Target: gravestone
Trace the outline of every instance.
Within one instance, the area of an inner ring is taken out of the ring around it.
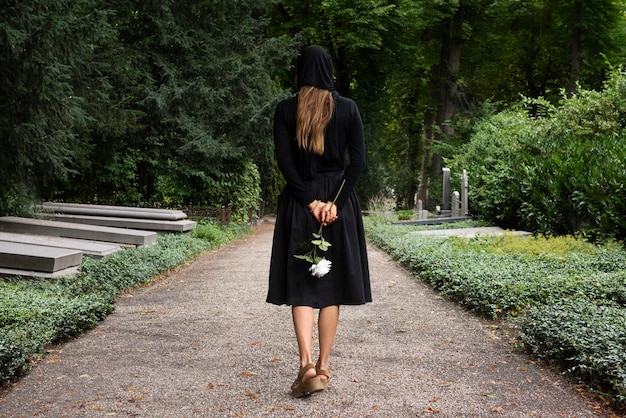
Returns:
[[[441,211],[449,211],[451,207],[450,200],[450,168],[442,168],[442,200]]]
[[[452,194],[451,213],[451,217],[455,218],[460,216],[461,211],[460,202],[460,195],[458,191],[454,191]]]
[[[468,207],[468,181],[467,172],[464,168],[462,175],[461,181],[462,185],[461,190],[461,216],[468,216],[469,212]]]

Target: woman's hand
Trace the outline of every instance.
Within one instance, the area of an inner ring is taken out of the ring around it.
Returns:
[[[328,201],[322,206],[320,219],[317,219],[325,226],[331,224],[338,219],[337,210],[337,206],[332,201]]]
[[[308,205],[309,210],[316,220],[324,226],[331,224],[338,219],[337,210],[337,206],[333,202],[329,201],[325,203],[318,200],[315,200]]]

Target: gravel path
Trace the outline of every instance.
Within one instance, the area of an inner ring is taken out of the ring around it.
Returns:
[[[150,287],[128,294],[120,300],[115,311],[99,326],[69,343],[54,348],[30,373],[0,394],[0,417],[239,417],[605,417],[558,375],[529,360],[527,356],[512,352],[510,342],[487,322],[474,317],[415,280],[384,253],[370,246],[369,251],[374,303],[356,307],[342,307],[339,330],[331,362],[333,378],[330,390],[302,399],[292,399],[288,390],[297,372],[297,352],[289,308],[264,303],[273,225],[266,222],[256,233],[207,254]]]

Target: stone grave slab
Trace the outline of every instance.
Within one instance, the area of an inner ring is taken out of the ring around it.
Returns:
[[[51,273],[42,272],[38,272],[30,270],[10,269],[0,267],[0,277],[10,277],[33,278],[37,277],[40,278],[55,278],[69,275],[74,276],[78,275],[80,271],[78,266],[74,267],[71,267],[64,269]]]
[[[150,219],[175,221],[188,218],[184,211],[176,210],[132,207],[101,205],[44,202],[40,207],[43,211],[48,212],[79,215],[96,216],[106,216],[126,218]]]
[[[101,258],[106,257],[120,250],[121,246],[112,243],[68,238],[55,237],[42,235],[9,233],[5,232],[0,232],[0,242],[11,242],[52,247],[73,249],[82,251],[85,256],[89,256],[95,258]]]
[[[193,230],[196,226],[196,222],[185,219],[170,221],[162,220],[131,218],[96,216],[75,215],[65,214],[48,215],[47,218],[64,222],[77,223],[93,225],[107,226],[121,228],[128,228],[161,232],[187,232]]]
[[[0,264],[3,268],[12,269],[30,270],[34,271],[52,273],[71,267],[79,266],[81,262],[83,254],[81,251],[64,248],[47,247],[36,245],[5,242],[0,242]]]
[[[123,244],[138,245],[148,245],[156,243],[157,233],[153,231],[147,231],[131,229],[126,229],[102,226],[81,224],[29,218],[11,217],[0,217],[0,232],[25,233],[70,238],[74,238]]]

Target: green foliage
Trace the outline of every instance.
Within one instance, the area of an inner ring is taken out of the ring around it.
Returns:
[[[235,204],[248,205],[234,210],[244,212],[258,205],[259,187],[274,184],[271,120],[273,105],[285,94],[275,75],[295,53],[287,38],[266,38],[264,14],[268,2],[208,2],[201,0],[179,3],[170,1],[141,3],[118,0],[72,2],[61,0],[52,2],[37,1],[5,5],[0,22],[0,138],[3,154],[0,166],[1,213],[17,213],[27,197],[131,205],[197,203],[199,192],[212,191],[199,199],[231,194]],[[245,185],[233,191],[233,182],[239,180],[242,172]],[[261,169],[254,175],[250,161]],[[212,205],[218,206],[229,202],[211,201]]]
[[[626,367],[626,274],[623,269],[626,259],[626,252],[622,246],[612,244],[598,246],[570,237],[521,237],[510,234],[499,237],[489,236],[466,239],[415,234],[420,228],[403,225],[392,225],[378,218],[364,217],[368,240],[387,252],[411,271],[415,276],[428,283],[443,294],[482,316],[512,320],[520,325],[524,333],[521,339],[528,349],[540,356],[553,361],[567,371],[580,376],[593,391],[599,389],[610,395],[615,402],[624,405],[626,385],[624,371]]]
[[[184,264],[202,252],[219,246],[247,232],[245,226],[218,227],[201,221],[198,231],[193,231],[193,236],[178,234],[159,235],[157,243],[153,245],[123,250],[105,259],[85,259],[81,265],[81,274],[77,277],[64,277],[56,279],[15,279],[0,281],[0,380],[6,380],[27,370],[30,361],[36,358],[51,344],[61,342],[95,326],[114,310],[116,300],[124,291],[148,283],[163,274]]]
[[[455,170],[467,169],[470,179],[470,208],[474,215],[508,228],[520,228],[542,233],[563,234],[581,233],[594,239],[614,238],[622,240],[626,235],[626,226],[624,219],[626,196],[623,179],[626,174],[626,150],[621,144],[625,140],[623,122],[626,112],[626,73],[615,71],[602,92],[582,90],[568,100],[564,98],[558,107],[541,100],[526,100],[520,105],[477,122],[471,141],[460,149],[451,163]],[[536,113],[540,110],[541,116],[533,119],[527,116],[529,107]]]
[[[93,46],[96,38],[106,38],[110,35],[105,28],[91,24],[101,15],[98,11],[88,14],[82,13],[90,2],[86,0],[72,1],[47,1],[35,0],[27,2],[13,2],[2,7],[0,26],[0,146],[3,151],[0,157],[0,198],[15,201],[1,204],[0,208],[21,205],[15,199],[33,196],[37,197],[49,190],[54,182],[67,178],[73,172],[73,165],[85,150],[86,144],[82,134],[92,121],[86,100],[98,100],[97,94],[84,94],[82,86],[89,81],[99,66],[94,60]]]
[[[577,376],[595,391],[610,396],[619,404],[626,405],[626,333],[626,311],[623,306],[606,305],[575,300],[562,300],[548,306],[535,307],[528,312],[524,325],[523,342],[531,351],[540,357],[559,364],[570,373]]]
[[[606,76],[607,63],[622,63],[624,58],[623,0],[552,1],[541,0],[530,2],[508,1],[490,2],[481,15],[477,15],[472,22],[472,41],[464,45],[464,80],[467,84],[467,89],[477,95],[480,101],[491,99],[511,104],[521,95],[535,98],[544,97],[557,101],[561,94],[561,90],[572,86],[574,80],[584,87],[594,89],[600,88]],[[576,74],[571,73],[573,61],[581,67]],[[573,51],[572,44],[577,45],[578,49]]]
[[[522,197],[520,181],[520,161],[524,161],[524,151],[537,135],[538,122],[529,118],[520,110],[508,110],[482,120],[476,124],[471,141],[459,149],[455,158],[450,164],[453,172],[460,172],[466,168],[470,180],[469,197],[471,214],[503,226],[511,228],[519,224],[519,211]]]
[[[222,226],[214,222],[206,221],[198,221],[196,227],[191,233],[192,237],[208,241],[212,247],[219,247],[236,238],[244,234],[248,230],[240,224],[234,223],[227,226]]]

